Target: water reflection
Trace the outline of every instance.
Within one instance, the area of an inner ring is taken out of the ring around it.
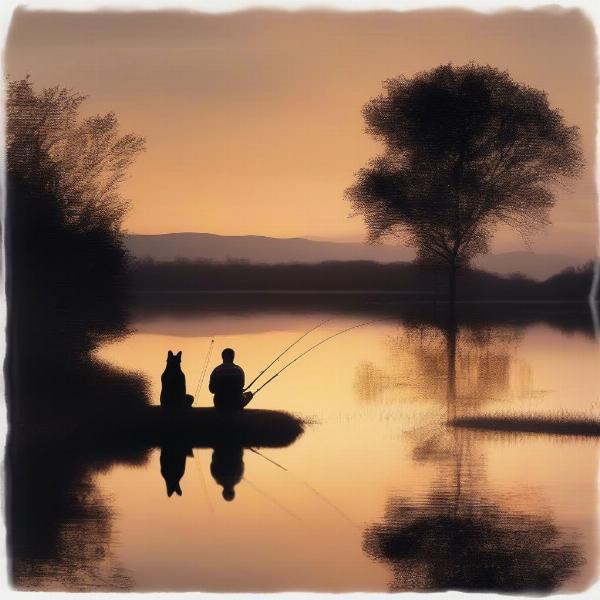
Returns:
[[[410,372],[404,377],[397,373],[391,376],[381,371],[375,374],[388,382],[409,380],[421,399],[445,403],[445,411],[425,427],[417,428],[411,433],[414,441],[413,459],[436,464],[438,473],[437,481],[422,498],[393,497],[388,501],[383,521],[369,526],[364,530],[363,547],[368,556],[390,565],[393,575],[391,591],[422,590],[447,590],[548,593],[556,589],[575,573],[584,562],[581,549],[556,527],[551,516],[511,510],[509,498],[496,497],[493,501],[485,496],[485,463],[483,454],[470,435],[447,426],[448,421],[498,399],[507,400],[514,363],[513,354],[521,336],[519,329],[486,327],[479,324],[459,327],[455,319],[448,319],[444,327],[408,327],[391,342],[392,357],[411,355]],[[364,397],[373,400],[372,390],[378,386],[370,380],[374,375],[362,369],[358,388],[368,390]]]
[[[223,498],[227,501],[232,501],[235,497],[235,486],[242,480],[244,473],[244,465],[243,458],[244,450],[241,446],[229,445],[221,445],[214,448],[210,468],[211,474],[217,484],[223,488],[222,493]]]
[[[133,297],[132,322],[139,332],[168,335],[209,337],[256,333],[266,330],[286,330],[289,326],[290,316],[303,317],[314,315],[308,322],[313,323],[328,316],[339,318],[350,317],[360,321],[376,318],[385,318],[404,325],[425,325],[444,329],[448,318],[442,309],[435,310],[430,302],[410,302],[401,294],[382,294],[377,292],[349,293],[284,293],[264,294],[258,293],[164,294],[140,294]],[[459,327],[521,328],[537,324],[546,324],[566,334],[579,333],[592,338],[594,334],[592,315],[586,303],[505,303],[459,303],[456,308],[456,321]]]
[[[213,448],[210,469],[211,474],[215,482],[222,487],[222,497],[227,501],[232,501],[235,497],[235,487],[242,481],[244,473],[244,464],[243,460],[244,448],[239,445],[223,443]],[[185,475],[187,458],[194,458],[194,453],[192,448],[181,442],[171,442],[160,447],[160,472],[166,484],[167,497],[171,497],[175,492],[179,497],[183,495],[181,481]]]
[[[122,589],[130,586],[131,582],[114,558],[112,550],[112,514],[108,500],[99,493],[94,482],[96,474],[107,470],[118,464],[141,465],[147,460],[147,449],[133,443],[114,443],[107,439],[101,421],[95,421],[106,397],[116,402],[141,405],[146,402],[145,383],[136,376],[121,372],[99,361],[89,360],[75,363],[71,371],[63,366],[58,377],[44,389],[44,379],[26,387],[38,395],[35,402],[27,402],[29,411],[41,398],[51,405],[56,401],[54,416],[42,425],[27,421],[11,425],[6,451],[6,489],[7,529],[11,579],[17,587],[34,589],[103,590]],[[58,407],[76,403],[91,403],[88,414],[81,407],[69,415]]]
[[[86,591],[127,589],[133,584],[130,576],[125,572],[114,554],[113,547],[112,512],[109,499],[100,492],[95,483],[96,474],[112,469],[117,463],[140,467],[147,459],[147,452],[144,448],[111,445],[92,436],[88,440],[57,436],[52,431],[50,435],[27,436],[11,433],[7,447],[6,464],[7,469],[6,498],[8,547],[10,551],[10,571],[12,580],[17,587],[27,589]]]
[[[203,297],[180,313],[168,305],[133,321],[140,331],[106,350],[104,356],[127,371],[109,367],[90,352],[61,355],[64,364],[45,399],[53,403],[56,393],[68,396],[68,406],[100,406],[104,397],[112,400],[104,415],[114,415],[112,401],[143,405],[148,395],[137,370],[151,379],[152,399],[158,403],[164,350],[177,344],[192,364],[201,366],[208,340],[218,334],[225,345],[238,342],[250,372],[316,322],[334,313],[336,321],[323,336],[359,321],[385,316],[389,320],[324,347],[258,397],[262,407],[290,410],[314,422],[299,444],[291,443],[280,421],[263,423],[273,439],[239,424],[238,436],[223,436],[211,423],[187,422],[187,438],[166,437],[152,420],[144,435],[111,437],[93,424],[98,414],[82,410],[77,419],[57,419],[64,441],[57,445],[56,427],[13,429],[9,450],[8,499],[13,581],[19,588],[87,590],[107,589],[237,591],[361,591],[386,589],[392,568],[394,590],[467,589],[551,591],[580,577],[583,556],[593,559],[595,548],[591,539],[594,493],[587,479],[595,473],[595,453],[569,442],[557,449],[548,442],[517,441],[509,449],[446,426],[449,417],[505,401],[533,397],[537,387],[557,387],[552,367],[540,374],[548,359],[559,360],[567,378],[580,374],[580,364],[592,357],[585,314],[561,317],[559,309],[521,307],[494,312],[489,322],[479,306],[452,328],[424,308],[341,299],[338,312],[334,301],[281,300],[229,299],[222,305]],[[588,383],[584,393],[549,393],[582,407],[596,387]],[[573,334],[568,355],[551,350],[565,338],[556,331],[556,324]],[[283,454],[267,452],[267,459],[254,456],[255,448],[290,446]],[[157,546],[166,549],[172,563],[154,567]],[[523,482],[535,489],[536,498],[521,496]],[[570,526],[581,534],[578,547],[567,536]],[[41,394],[37,402],[43,404],[43,382],[28,382]],[[531,323],[551,323],[532,333]],[[552,469],[534,468],[544,461],[552,463]],[[194,478],[192,459],[202,471]],[[236,580],[232,582],[230,564],[236,568]],[[285,468],[267,464],[271,457]]]
[[[473,447],[471,437],[455,430],[447,430],[441,433],[448,452],[441,455],[432,454],[427,457],[440,462],[439,477],[423,499],[393,497],[388,501],[383,521],[366,527],[363,539],[363,548],[372,558],[390,565],[393,575],[390,587],[393,591],[418,590],[447,590],[548,593],[556,589],[575,573],[584,562],[581,548],[556,526],[551,515],[539,510],[535,514],[511,509],[511,498],[499,497],[492,501],[485,494],[483,457]]]
[[[511,327],[493,327],[480,324],[458,326],[455,321],[449,321],[444,327],[421,324],[405,327],[389,339],[389,366],[387,370],[370,363],[362,363],[355,377],[356,389],[365,401],[373,402],[382,397],[384,392],[407,388],[415,399],[446,403],[451,418],[457,412],[472,412],[486,404],[500,399],[509,400],[511,381],[518,380],[518,397],[533,397],[530,369],[515,357],[523,329]]]
[[[580,552],[575,544],[564,541],[563,535],[549,518],[509,511],[482,498],[472,498],[460,493],[458,486],[455,492],[441,491],[432,492],[423,502],[417,503],[401,498],[393,498],[388,504],[383,522],[366,528],[364,539],[364,549],[369,555],[390,565],[393,573],[392,591],[419,590],[454,590],[510,592],[551,592],[566,580],[583,562]]]
[[[160,452],[160,462],[161,474],[165,480],[166,486],[167,496],[170,497],[175,493],[179,496],[183,494],[180,483],[186,468],[186,461],[188,457],[193,457],[193,449],[179,442],[172,442],[161,446]]]
[[[128,411],[148,405],[147,381],[140,373],[128,372],[96,358],[93,352],[103,343],[123,337],[128,331],[127,298],[118,290],[93,290],[42,283],[22,272],[20,280],[12,285],[8,296],[9,324],[5,367],[9,429],[6,451],[6,484],[7,538],[10,580],[17,588],[79,591],[125,589],[132,585],[131,578],[123,570],[114,553],[113,516],[109,501],[96,486],[95,477],[117,464],[140,465],[147,461],[148,450],[135,443],[111,440],[104,427]]]

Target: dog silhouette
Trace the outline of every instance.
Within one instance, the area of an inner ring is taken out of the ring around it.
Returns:
[[[169,408],[179,408],[191,406],[193,402],[193,396],[186,394],[186,385],[185,376],[181,368],[181,361],[182,353],[180,350],[176,355],[169,349],[167,357],[166,367],[161,377],[162,389],[161,388],[160,402],[161,406]]]

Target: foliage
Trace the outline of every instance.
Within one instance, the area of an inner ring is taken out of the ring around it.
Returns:
[[[437,291],[436,272],[408,263],[383,264],[366,261],[333,261],[316,264],[268,264],[220,263],[182,260],[169,262],[155,262],[151,260],[138,260],[131,263],[131,286],[137,292],[196,291],[317,291],[394,292],[403,294],[406,299],[426,299],[430,301],[445,290],[441,288]],[[593,265],[589,263],[576,270],[568,269],[540,283],[524,277],[506,277],[478,270],[466,269],[461,272],[458,298],[462,300],[587,300],[592,284]]]
[[[548,222],[548,214],[555,201],[553,185],[578,174],[583,165],[578,128],[566,125],[559,111],[550,107],[545,92],[517,83],[506,73],[489,66],[476,65],[456,66],[449,64],[416,75],[412,78],[398,77],[384,82],[385,93],[371,100],[363,109],[367,132],[384,143],[385,151],[357,173],[356,183],[345,192],[356,213],[364,215],[371,241],[390,233],[399,235],[407,245],[416,247],[418,261],[449,267],[451,271],[469,264],[472,258],[487,251],[492,234],[499,224],[509,225],[526,237]]]
[[[6,115],[7,195],[5,241],[7,260],[7,355],[5,369],[10,423],[46,418],[50,415],[117,405],[123,407],[146,402],[144,383],[139,378],[112,371],[90,359],[90,352],[104,341],[118,337],[126,331],[127,311],[124,294],[128,259],[120,227],[128,205],[118,190],[134,158],[143,148],[144,140],[131,134],[119,135],[117,119],[113,113],[84,118],[79,115],[84,96],[58,86],[36,92],[29,78],[8,83]]]
[[[79,110],[86,97],[58,86],[45,89],[36,94],[29,79],[9,82],[7,109],[7,149],[9,173],[26,181],[35,182],[45,191],[53,195],[65,223],[82,231],[92,227],[119,228],[128,206],[119,193],[119,188],[133,159],[144,148],[144,139],[130,134],[119,136],[117,118],[113,112],[80,119]]]
[[[120,194],[119,189],[134,158],[143,148],[145,140],[130,134],[119,136],[117,119],[114,113],[83,118],[79,115],[84,96],[57,86],[36,92],[29,78],[8,83],[6,140],[7,144],[8,204],[8,250],[14,274],[30,280],[41,276],[46,286],[61,283],[73,287],[104,287],[124,270],[126,256],[121,233],[122,221],[127,209],[127,203]]]

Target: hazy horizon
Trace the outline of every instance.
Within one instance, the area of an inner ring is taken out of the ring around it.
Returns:
[[[291,240],[296,239],[341,244],[359,244],[392,247],[397,247],[402,249],[411,250],[400,241],[389,237],[380,242],[371,243],[359,235],[342,235],[338,237],[334,236],[325,236],[305,234],[283,236],[269,235],[258,233],[242,233],[222,234],[209,231],[193,230],[148,232],[132,231],[128,230],[123,233],[128,236],[154,236],[184,234],[213,235],[224,237],[261,237],[279,240]],[[517,248],[503,252],[495,252],[492,254],[517,253],[550,254],[559,254],[552,252],[544,252],[531,248],[524,247],[522,248]],[[597,258],[595,253],[588,258],[593,259]]]

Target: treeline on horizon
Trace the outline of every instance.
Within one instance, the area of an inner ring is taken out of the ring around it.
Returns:
[[[135,292],[287,291],[291,292],[314,291],[379,291],[391,293],[405,293],[412,296],[445,299],[448,286],[446,272],[424,268],[414,263],[399,262],[386,264],[368,261],[328,261],[316,264],[293,263],[279,264],[259,264],[242,261],[217,262],[206,260],[155,261],[151,259],[135,259],[130,264],[131,288]],[[587,300],[591,289],[593,276],[593,262],[575,268],[569,268],[541,282],[536,281],[519,274],[505,276],[474,269],[465,269],[458,274],[460,283],[458,299],[481,300]]]

